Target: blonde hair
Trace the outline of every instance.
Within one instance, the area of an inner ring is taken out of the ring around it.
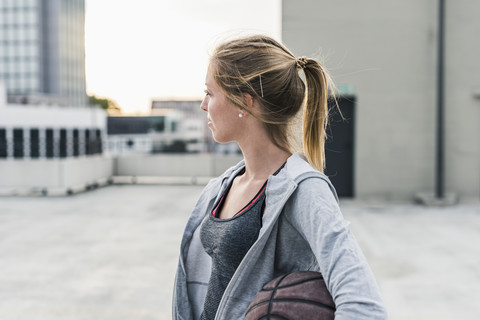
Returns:
[[[222,43],[216,48],[211,56],[209,69],[217,83],[232,103],[248,112],[258,119],[262,121],[270,138],[275,145],[288,152],[292,152],[292,136],[290,132],[293,121],[304,103],[302,139],[304,153],[309,163],[317,170],[323,171],[325,164],[325,154],[324,149],[328,119],[328,92],[331,85],[331,80],[325,69],[318,61],[304,57],[297,58],[283,45],[270,37],[262,35],[255,35],[235,39]],[[245,92],[249,94],[260,103],[260,114],[254,114],[246,106],[244,96]],[[305,84],[298,72],[303,69],[305,76]]]

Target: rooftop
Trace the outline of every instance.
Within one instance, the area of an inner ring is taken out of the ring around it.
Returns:
[[[0,197],[0,319],[58,320],[102,319],[171,320],[171,296],[180,238],[189,213],[203,186],[177,185],[114,185],[69,197]],[[340,205],[346,219],[351,221],[351,226],[375,274],[386,303],[391,319],[480,319],[480,274],[478,270],[480,263],[480,203],[465,203],[450,207],[425,207],[407,203],[378,203],[342,200]]]

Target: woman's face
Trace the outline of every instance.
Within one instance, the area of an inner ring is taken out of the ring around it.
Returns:
[[[226,98],[227,97],[215,81],[210,71],[207,71],[205,96],[201,105],[201,109],[207,112],[208,125],[212,133],[214,140],[220,143],[224,143],[236,140],[241,132],[242,117],[241,119],[238,115],[243,112]]]

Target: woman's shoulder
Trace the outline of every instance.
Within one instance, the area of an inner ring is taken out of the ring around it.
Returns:
[[[323,173],[316,170],[310,165],[302,154],[298,153],[291,156],[287,162],[286,168],[286,173],[292,181],[296,182],[297,188],[297,194],[301,194],[307,196],[320,196],[324,195],[328,198],[333,198],[334,202],[338,202],[338,197],[335,189],[329,178]]]
[[[302,201],[306,201],[314,203],[327,203],[338,204],[338,198],[335,189],[329,180],[322,176],[319,175],[315,176],[311,176],[307,178],[303,179],[298,183],[297,188],[295,192],[295,196],[302,198]]]
[[[291,196],[286,206],[284,207],[283,216],[289,221],[300,228],[308,228],[317,223],[342,226],[345,224],[344,218],[341,212],[336,194],[330,185],[327,181],[318,176],[308,178],[301,181]]]
[[[326,175],[316,170],[307,162],[302,154],[294,154],[289,160],[285,168],[284,179],[290,179],[296,186],[294,191],[291,195],[288,204],[289,212],[307,212],[314,214],[321,212],[324,217],[330,216],[335,217],[339,217],[338,197],[334,186]],[[295,215],[297,217],[305,215]]]

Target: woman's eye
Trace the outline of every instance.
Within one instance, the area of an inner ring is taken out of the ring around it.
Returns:
[[[206,96],[210,96],[210,92],[209,94],[208,90],[204,90],[204,92]]]

